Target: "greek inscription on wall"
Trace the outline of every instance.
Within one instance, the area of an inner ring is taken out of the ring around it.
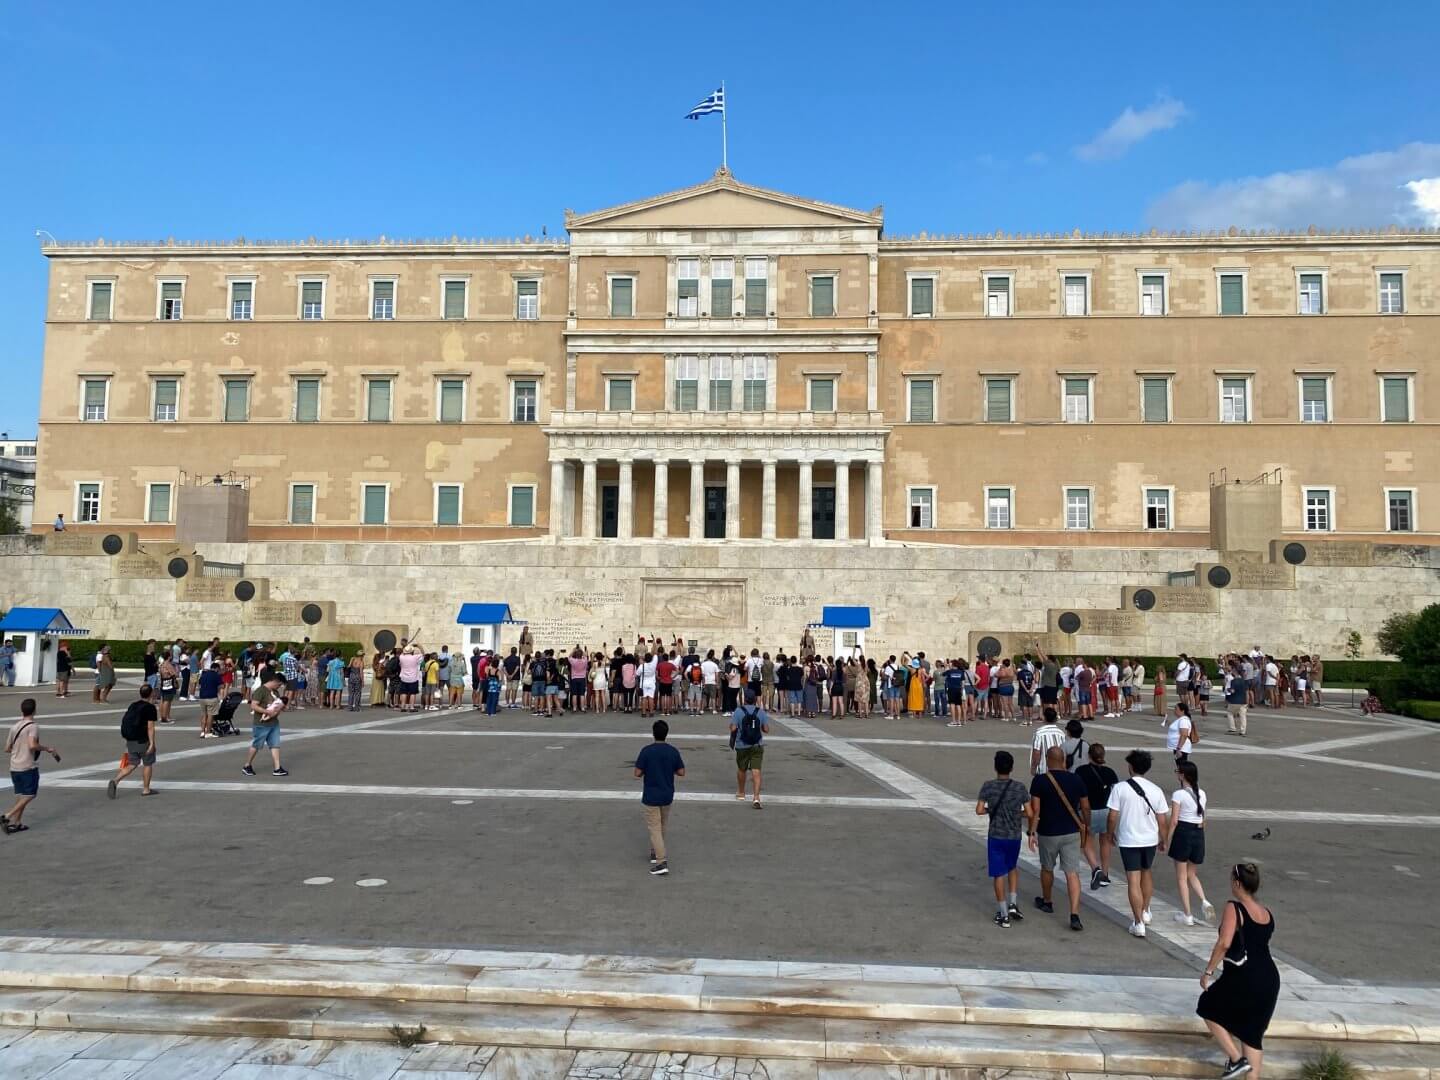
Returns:
[[[114,576],[124,578],[147,578],[168,576],[164,563],[148,554],[117,555],[111,562]]]
[[[566,604],[584,607],[607,606],[614,606],[624,603],[624,596],[617,592],[572,592],[566,596]]]
[[[301,603],[296,601],[288,601],[256,600],[245,606],[245,617],[252,623],[266,625],[299,625]]]
[[[738,580],[717,580],[684,582],[645,580],[642,585],[641,620],[642,624],[681,628],[702,627],[737,627],[745,625],[745,582]]]
[[[1172,588],[1158,587],[1152,589],[1156,597],[1155,611],[1201,613],[1217,610],[1215,590],[1198,588]]]
[[[1139,612],[1131,612],[1116,610],[1091,610],[1079,612],[1082,622],[1078,634],[1084,636],[1124,637],[1139,635],[1142,631],[1143,619]]]
[[[1371,566],[1373,546],[1369,543],[1354,541],[1325,541],[1307,544],[1307,556],[1304,565],[1323,566]]]
[[[581,623],[573,619],[543,618],[529,620],[528,625],[534,646],[542,651],[547,648],[568,652],[576,643],[591,644],[586,642],[587,630]]]
[[[45,554],[57,556],[81,556],[102,554],[100,543],[102,538],[93,534],[69,533],[50,533],[45,536]]]
[[[769,607],[792,608],[807,608],[818,607],[818,601],[816,597],[805,595],[781,594],[766,594],[759,598],[761,604]]]
[[[1259,564],[1243,563],[1234,568],[1234,587],[1253,589],[1289,589],[1294,587],[1293,567],[1288,564]]]
[[[197,577],[188,577],[179,583],[179,599],[195,602],[222,602],[235,600],[233,592],[236,579]]]

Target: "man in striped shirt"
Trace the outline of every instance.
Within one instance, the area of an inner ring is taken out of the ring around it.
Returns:
[[[1032,776],[1043,775],[1047,770],[1046,754],[1051,747],[1061,747],[1065,739],[1065,732],[1057,725],[1058,715],[1055,709],[1047,706],[1043,710],[1043,724],[1036,730],[1032,740],[1031,764],[1030,771]]]

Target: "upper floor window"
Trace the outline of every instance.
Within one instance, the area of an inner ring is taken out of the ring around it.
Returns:
[[[159,303],[158,318],[163,321],[177,321],[182,319],[183,307],[184,281],[160,281],[159,286]]]
[[[1090,279],[1088,275],[1080,274],[1064,274],[1062,282],[1062,308],[1064,315],[1073,317],[1084,316],[1090,314],[1090,301],[1089,297]]]
[[[1146,423],[1168,423],[1170,419],[1170,380],[1168,376],[1146,376],[1142,380],[1141,420]]]
[[[683,258],[677,260],[677,316],[687,318],[693,318],[699,316],[699,258]]]
[[[234,321],[247,321],[253,319],[253,307],[255,283],[250,280],[232,280],[230,284],[230,319]]]
[[[1386,489],[1387,531],[1398,532],[1408,532],[1415,530],[1414,493],[1412,489],[1392,489]]]
[[[1300,420],[1305,423],[1327,423],[1330,418],[1330,380],[1328,376],[1302,376],[1300,380]]]
[[[1013,527],[1013,488],[1007,487],[985,487],[986,517],[986,527],[992,529],[1008,529]]]
[[[223,404],[222,419],[226,422],[247,422],[249,415],[249,396],[250,382],[249,378],[227,378],[222,381]]]
[[[710,264],[711,280],[710,314],[715,317],[728,317],[733,314],[734,302],[733,280],[734,276],[734,259],[730,257],[712,259]]]
[[[95,321],[109,321],[113,316],[113,299],[114,283],[110,281],[89,281],[88,319]]]
[[[989,317],[1008,317],[1012,311],[1012,290],[1013,278],[1009,275],[987,274],[985,278],[985,314]]]
[[[1146,488],[1144,492],[1145,510],[1145,530],[1162,531],[1171,529],[1171,504],[1172,494],[1170,488]]]
[[[747,317],[763,317],[767,314],[768,286],[768,258],[762,257],[746,257],[745,262],[745,299],[744,312]]]
[[[392,396],[393,380],[389,378],[371,378],[366,380],[366,422],[389,422],[392,417]]]
[[[1391,423],[1406,423],[1412,420],[1412,381],[1410,375],[1402,376],[1382,376],[1381,381],[1381,421]]]
[[[1404,314],[1404,273],[1400,271],[1385,271],[1378,274],[1378,288],[1379,312],[1383,314]]]
[[[1092,419],[1093,389],[1093,380],[1088,377],[1064,377],[1063,382],[1063,420],[1067,423],[1089,423]]]
[[[909,510],[909,527],[928,529],[934,527],[934,487],[910,487],[908,496]]]
[[[1092,520],[1092,494],[1090,488],[1066,488],[1064,493],[1065,509],[1065,528],[1072,530],[1087,530],[1091,528]]]
[[[512,381],[512,418],[515,423],[533,423],[537,421],[538,411],[538,381],[533,379],[517,379]]]
[[[810,313],[812,317],[833,317],[835,313],[835,274],[814,274],[810,276]]]
[[[634,276],[613,275],[608,278],[609,292],[609,313],[611,317],[632,317],[634,313]]]
[[[83,379],[82,386],[82,420],[87,421],[98,422],[107,420],[108,404],[108,392],[109,380],[102,378]]]
[[[827,376],[809,378],[808,408],[812,412],[834,412],[836,405],[836,381],[834,377]]]
[[[434,510],[435,524],[445,526],[457,526],[461,524],[461,508],[463,500],[463,484],[435,484],[435,506]]]
[[[463,279],[447,279],[442,282],[442,318],[448,320],[462,320],[467,317],[468,297],[468,282]]]
[[[539,297],[540,283],[538,279],[529,278],[516,280],[516,319],[526,321],[538,320],[539,316]]]
[[[1220,379],[1220,404],[1219,415],[1221,423],[1247,423],[1250,419],[1250,381],[1248,377],[1228,377]]]
[[[1243,315],[1247,313],[1246,287],[1246,274],[1238,272],[1217,272],[1218,310],[1220,315]]]
[[[1332,531],[1334,526],[1333,519],[1333,488],[1303,488],[1304,516],[1304,527],[1306,531]]]
[[[312,525],[314,520],[315,485],[311,483],[291,483],[290,488],[289,520],[291,524]]]
[[[510,489],[508,524],[513,527],[533,527],[535,510],[535,485],[512,485]]]
[[[309,423],[317,422],[319,418],[320,379],[315,377],[296,378],[294,386],[295,394],[293,417],[296,422]]]
[[[678,411],[694,411],[699,408],[698,393],[700,365],[700,357],[692,355],[676,356],[674,363],[674,408]]]
[[[389,484],[363,484],[361,501],[362,525],[385,525],[388,520],[388,506]]]
[[[1014,421],[1014,404],[1013,399],[1014,379],[1010,377],[992,377],[985,380],[984,418],[986,422],[1008,423]]]
[[[633,376],[616,376],[607,378],[606,383],[606,407],[608,411],[623,412],[633,411],[634,399],[633,389],[634,381]]]
[[[733,358],[728,355],[712,355],[709,359],[709,411],[730,411],[733,407]]]
[[[371,319],[376,320],[393,320],[395,313],[395,294],[396,284],[393,279],[371,279]]]
[[[458,423],[463,421],[465,417],[466,382],[462,378],[445,378],[438,381],[437,390],[437,420],[443,423]]]
[[[1139,313],[1143,316],[1164,316],[1167,311],[1167,299],[1166,294],[1167,274],[1150,272],[1140,274],[1140,302]]]
[[[768,357],[763,355],[748,355],[743,358],[742,363],[743,402],[742,406],[745,411],[765,411],[768,403]]]
[[[907,379],[908,400],[907,405],[907,421],[914,423],[932,423],[936,420],[935,399],[936,381],[926,376]]]
[[[146,514],[145,520],[150,523],[169,523],[171,519],[171,509],[173,489],[171,483],[147,483]]]
[[[1319,315],[1324,313],[1325,307],[1324,289],[1326,276],[1320,272],[1301,272],[1297,274],[1298,313],[1304,315]]]
[[[325,280],[305,280],[300,282],[301,302],[300,316],[302,320],[320,320],[324,318],[324,304]]]
[[[174,422],[178,416],[178,398],[179,380],[174,378],[156,378],[153,384],[153,419],[158,422]]]
[[[80,482],[76,488],[76,506],[75,520],[82,523],[94,523],[101,520],[102,486],[100,482]]]
[[[928,318],[934,316],[935,306],[935,277],[931,275],[923,275],[915,274],[908,277],[908,316],[918,318]]]

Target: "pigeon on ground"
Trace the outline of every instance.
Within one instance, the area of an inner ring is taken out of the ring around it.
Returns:
[[[1251,839],[1261,841],[1268,839],[1271,833],[1271,829],[1267,827],[1261,832],[1253,834],[1252,835]]]

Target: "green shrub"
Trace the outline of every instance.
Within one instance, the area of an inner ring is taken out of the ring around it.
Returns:
[[[147,641],[98,638],[70,638],[70,648],[77,666],[88,668],[102,645],[110,645],[112,662],[119,668],[137,668],[142,666]],[[329,648],[339,648],[342,655],[349,656],[363,647],[354,643],[311,642],[317,652]],[[244,642],[221,642],[219,648],[237,658],[245,648],[254,646],[255,638]],[[203,650],[209,641],[209,637],[184,639]],[[303,634],[292,640],[280,640],[279,645],[298,644],[303,638]],[[157,641],[157,653],[173,641],[173,637],[165,641]],[[266,645],[275,646],[277,642],[267,640]]]
[[[1332,1048],[1326,1048],[1321,1051],[1318,1056],[1303,1063],[1300,1072],[1302,1080],[1358,1080],[1360,1073],[1356,1066],[1340,1052]]]
[[[1440,722],[1440,701],[1407,699],[1396,702],[1396,711],[1402,715],[1433,722]]]

